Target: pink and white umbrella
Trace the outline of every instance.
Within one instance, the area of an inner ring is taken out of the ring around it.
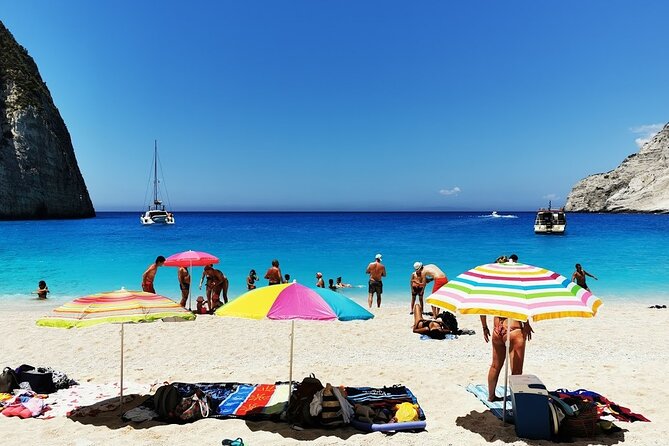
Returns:
[[[184,267],[190,267],[191,271],[193,266],[206,266],[206,265],[219,263],[219,259],[214,255],[204,252],[189,250],[183,252],[171,255],[166,259],[164,264],[165,266]],[[191,308],[191,297],[190,286],[189,288],[188,307]]]

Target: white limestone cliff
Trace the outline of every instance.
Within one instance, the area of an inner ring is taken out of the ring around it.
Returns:
[[[616,212],[669,213],[669,123],[650,140],[644,144],[638,153],[630,155],[616,168],[610,172],[591,175],[576,184],[568,196],[565,209],[574,212]]]

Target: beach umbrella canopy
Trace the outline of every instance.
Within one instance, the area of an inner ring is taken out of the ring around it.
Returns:
[[[219,263],[219,259],[213,255],[205,252],[189,250],[183,252],[174,254],[166,258],[164,264],[165,266],[180,267],[190,267],[191,271],[193,266],[206,266],[206,265]],[[189,287],[188,297],[189,303],[189,309],[191,306],[191,287]]]
[[[107,323],[121,323],[121,372],[120,383],[121,391],[120,396],[122,404],[123,390],[123,359],[124,323],[153,322],[159,320],[167,321],[194,320],[196,316],[167,297],[142,291],[129,291],[123,290],[93,294],[75,299],[53,310],[51,314],[35,321],[38,326],[62,328],[80,328]]]
[[[294,323],[295,319],[329,321],[338,320],[345,321],[370,319],[374,317],[372,313],[345,296],[330,290],[321,288],[313,289],[297,283],[289,283],[258,288],[248,292],[218,309],[215,314],[222,317],[234,317],[256,319],[291,320],[290,373],[290,381],[292,389],[292,375],[294,336]]]
[[[481,265],[462,273],[439,289],[426,299],[427,303],[454,312],[465,314],[489,315],[524,321],[531,320],[535,321],[568,317],[593,318],[601,304],[601,300],[592,294],[556,272],[526,264],[508,262]],[[505,382],[503,420],[506,414],[506,399],[508,376],[508,360],[505,360]],[[506,341],[510,351],[509,337],[510,330],[508,330]]]
[[[530,319],[535,321],[567,317],[580,317],[585,318],[594,317],[601,303],[600,299],[556,272],[526,264],[510,263],[495,263],[478,266],[457,276],[426,299],[429,304],[454,312],[458,311],[463,314],[473,314],[499,316],[522,321]]]

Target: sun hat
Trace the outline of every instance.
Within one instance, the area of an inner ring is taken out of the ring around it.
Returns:
[[[322,277],[322,273],[321,272],[317,272],[316,275],[318,277]]]
[[[375,257],[376,259],[380,259],[382,258],[382,254],[378,253],[378,255],[377,253]]]
[[[416,271],[420,269],[421,267],[422,269],[423,264],[420,262],[418,261],[414,263],[413,266]]]

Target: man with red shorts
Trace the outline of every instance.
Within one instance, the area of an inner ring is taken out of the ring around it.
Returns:
[[[142,290],[146,292],[156,293],[153,284],[158,267],[162,267],[166,259],[162,256],[158,256],[155,262],[149,266],[142,276]]]
[[[426,277],[426,282],[434,281],[432,292],[433,294],[440,288],[448,282],[448,280],[444,272],[440,268],[433,264],[426,264],[428,265],[423,265],[422,270],[423,275]],[[432,306],[432,312],[434,317],[436,317],[438,313],[438,307]]]

